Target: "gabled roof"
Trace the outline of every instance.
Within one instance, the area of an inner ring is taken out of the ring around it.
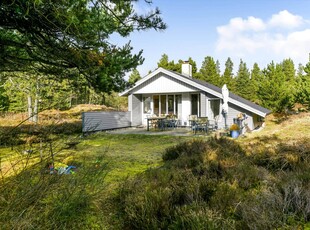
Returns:
[[[205,92],[207,92],[219,98],[223,98],[222,93],[222,89],[216,86],[204,81],[198,79],[190,78],[186,76],[179,73],[164,69],[164,68],[159,67],[154,71],[141,79],[138,81],[136,83],[133,87],[121,93],[120,92],[120,96],[123,96],[131,94],[136,88],[142,84],[155,76],[160,73],[163,73],[181,81]],[[247,110],[264,117],[271,112],[271,111],[250,101],[230,92],[229,93],[229,98],[228,102],[236,105]]]

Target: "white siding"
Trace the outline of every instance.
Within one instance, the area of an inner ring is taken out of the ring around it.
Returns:
[[[128,111],[132,111],[132,94],[131,94],[129,95],[128,96]]]
[[[206,97],[205,93],[200,93],[200,113],[201,115],[199,116],[204,117],[208,116],[206,114],[206,109],[207,103],[206,105],[207,100],[206,102]]]
[[[191,101],[190,94],[188,93],[183,93],[182,96],[182,125],[189,125],[188,119],[190,114],[191,114]]]
[[[169,76],[162,74],[160,74],[140,85],[134,92],[136,94],[159,94],[164,93],[162,94],[169,93],[173,93],[177,94],[181,92],[194,92],[198,90],[188,85]]]
[[[239,113],[245,113],[247,116],[248,118],[242,123],[246,123],[251,130],[254,129],[253,118],[253,114],[250,112],[235,105],[231,103],[228,103],[229,107],[227,117],[227,121],[228,129],[233,123],[233,119],[237,117]],[[220,127],[224,127],[224,118],[220,125]]]
[[[131,116],[132,126],[137,126],[142,124],[142,95],[132,95],[132,107]]]
[[[82,132],[91,132],[105,130],[120,128],[129,127],[131,126],[130,117],[130,113],[132,112],[85,112],[83,113],[82,114]]]

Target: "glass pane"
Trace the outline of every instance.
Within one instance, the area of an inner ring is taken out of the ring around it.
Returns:
[[[155,113],[158,117],[159,113],[159,95],[155,95],[153,96],[154,110],[154,115]]]
[[[191,115],[197,115],[198,117],[198,95],[196,94],[192,94],[191,97]]]
[[[168,114],[174,114],[174,96],[172,95],[168,95]]]
[[[213,119],[220,114],[220,100],[210,100],[210,118]]]
[[[161,95],[161,101],[160,99],[161,103],[161,114],[167,114],[166,105],[166,95]]]
[[[176,113],[179,119],[180,118],[182,117],[182,95],[177,95],[175,96],[176,102]]]
[[[149,113],[150,115],[151,111],[151,97],[143,97],[143,109],[144,113]]]

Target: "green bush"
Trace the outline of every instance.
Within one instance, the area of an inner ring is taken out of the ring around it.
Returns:
[[[190,156],[201,155],[206,151],[207,147],[207,143],[201,140],[195,141],[190,141],[182,143],[179,144],[179,145],[171,147],[166,149],[163,155],[163,160],[165,161],[174,160],[181,156],[185,155],[186,156]]]
[[[219,147],[223,143],[223,148],[217,149],[220,156],[222,150],[224,153],[233,157],[244,153],[237,153],[235,143],[231,142],[227,139],[218,139],[212,138],[208,141],[196,140],[183,143],[171,148],[167,149],[163,155],[166,165],[159,169],[150,170],[135,180],[126,182],[120,193],[122,215],[126,226],[135,229],[185,229],[196,226],[198,228],[204,225],[212,227],[228,225],[231,227],[234,221],[230,220],[224,222],[223,214],[219,214],[219,219],[215,220],[204,215],[212,212],[214,216],[218,211],[223,209],[224,205],[219,208],[210,209],[209,206],[215,200],[220,200],[228,204],[234,205],[233,196],[223,200],[217,194],[222,194],[217,188],[219,186],[216,179],[224,175],[224,169],[219,160],[208,160],[206,156],[209,152],[214,150],[213,146]],[[199,217],[189,213],[190,207],[194,207],[199,204],[199,209],[195,208],[200,215],[200,207],[205,213]],[[227,153],[225,146],[233,143],[233,151]]]
[[[165,165],[160,168],[150,170],[140,175],[136,179],[126,182],[120,192],[119,200],[120,214],[126,227],[130,229],[263,229],[300,228],[310,221],[309,191],[310,171],[309,161],[308,140],[293,144],[278,145],[273,153],[266,151],[248,156],[236,141],[224,138],[212,138],[207,141],[196,140],[183,143],[167,149],[163,155]]]

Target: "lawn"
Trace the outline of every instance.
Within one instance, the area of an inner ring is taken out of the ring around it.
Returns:
[[[119,135],[103,134],[99,133],[91,136],[82,141],[77,150],[78,150],[74,157],[76,161],[81,161],[86,154],[95,160],[99,158],[103,159],[103,162],[106,163],[108,169],[108,173],[106,177],[106,183],[112,183],[122,181],[126,178],[151,168],[157,167],[162,164],[162,154],[166,148],[177,144],[185,140],[192,139],[192,137],[170,136],[159,136],[137,135]]]
[[[15,146],[13,150],[9,148],[1,148],[2,161],[1,166],[2,181],[0,180],[0,222],[4,229],[18,228],[22,229],[37,228],[50,228],[61,229],[74,228],[83,229],[87,228],[96,229],[120,229],[122,224],[117,217],[117,208],[113,205],[119,186],[124,186],[127,180],[142,172],[162,165],[162,154],[167,147],[173,146],[191,138],[189,137],[133,135],[114,135],[102,133],[98,133],[87,137],[73,136],[63,136],[57,139],[50,145],[44,143],[43,148],[44,157],[41,163],[40,158],[40,144],[33,144],[31,154],[24,154],[23,150],[28,146]],[[55,166],[73,165],[77,167],[74,175],[49,175],[48,165],[51,161],[50,146],[53,150]],[[76,147],[69,148],[64,144],[69,141],[80,142]]]
[[[182,184],[193,183],[199,179],[189,173],[192,169],[186,165],[197,162],[197,158],[182,158],[167,168],[167,162],[162,161],[162,156],[166,149],[177,145],[181,146],[185,141],[200,140],[206,140],[206,137],[171,136],[159,135],[109,134],[104,132],[83,137],[79,133],[70,135],[53,133],[43,144],[35,142],[30,146],[28,142],[13,147],[1,147],[1,154],[0,207],[0,224],[3,229],[73,229],[123,229],[126,224],[126,209],[133,211],[142,204],[143,198],[151,199],[144,195],[144,188],[150,189],[155,184],[153,197],[151,189],[148,194],[154,199],[159,194],[164,194],[171,189],[180,188],[180,194],[190,191],[191,187],[183,188]],[[242,192],[227,201],[233,204],[243,193],[252,196],[262,188],[269,189],[264,183],[277,183],[282,186],[281,180],[275,179],[285,173],[283,166],[295,167],[299,161],[298,152],[307,156],[308,141],[310,137],[310,117],[308,112],[284,119],[273,116],[268,117],[265,129],[251,133],[232,142],[211,142],[212,146],[208,155],[202,158],[203,162],[194,172],[201,172],[205,171],[217,174],[220,170],[229,177],[229,181],[210,179],[210,183],[217,187],[218,194],[212,198],[223,201],[229,198],[224,189]],[[196,207],[182,206],[178,211],[182,211],[184,218],[192,218],[190,212],[207,213],[219,219],[223,217],[219,211],[215,209],[214,213],[207,207],[197,202],[197,210],[190,209]],[[48,165],[54,157],[55,166],[72,165],[78,167],[73,175],[49,175]],[[128,188],[140,188],[137,192],[137,196],[130,195],[138,201],[137,206],[122,198],[122,192]],[[238,143],[245,152],[248,157],[234,157],[234,151],[240,151]],[[296,176],[304,181],[308,181],[309,175],[305,172]],[[144,181],[144,172],[151,172],[150,184]],[[77,142],[76,146],[67,147],[69,142]],[[224,143],[227,147],[228,155],[223,147],[218,143]],[[295,177],[294,171],[288,171],[290,177]],[[143,209],[134,211],[132,214],[147,211]],[[170,180],[174,181],[176,187],[171,187]],[[30,154],[24,151],[29,148],[33,150]],[[173,211],[173,206],[168,203],[163,203],[169,206]],[[232,222],[235,221],[233,216],[228,216]],[[242,211],[246,211],[249,206],[244,206]],[[184,170],[176,168],[185,165]],[[180,170],[180,174],[171,172]],[[294,219],[296,226],[300,223]],[[148,201],[157,205],[156,201]],[[157,170],[165,167],[164,171]],[[160,176],[164,181],[160,183]],[[247,165],[254,164],[253,168]],[[170,173],[172,177],[166,178]],[[171,154],[175,154],[173,148]],[[143,220],[139,216],[137,220]],[[56,128],[62,130],[60,126]],[[223,153],[219,153],[220,148]]]

